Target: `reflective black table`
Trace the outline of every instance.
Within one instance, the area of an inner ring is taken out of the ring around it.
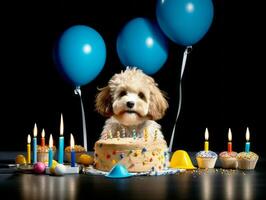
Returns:
[[[7,198],[16,199],[46,199],[116,199],[179,199],[265,199],[266,189],[266,173],[265,168],[266,164],[266,160],[260,157],[255,170],[250,171],[234,170],[224,170],[219,167],[220,164],[218,160],[215,169],[187,171],[179,174],[162,176],[140,176],[121,179],[111,179],[101,176],[83,174],[59,176],[41,175],[18,173],[10,168],[6,168],[3,164],[8,160],[1,160],[0,177],[0,191],[1,197],[7,196]],[[0,158],[8,157],[8,152],[4,157],[2,152]],[[196,165],[194,157],[191,156],[193,164]],[[192,152],[190,155],[194,155]]]

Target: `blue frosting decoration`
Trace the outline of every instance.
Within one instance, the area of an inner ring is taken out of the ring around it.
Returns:
[[[217,158],[217,154],[215,152],[211,151],[201,151],[197,153],[196,156],[197,157],[212,158]]]

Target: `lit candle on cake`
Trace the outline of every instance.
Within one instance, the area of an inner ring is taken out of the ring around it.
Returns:
[[[64,130],[63,115],[61,113],[60,126],[60,130],[59,145],[58,160],[59,163],[62,164],[63,164],[64,154],[64,138],[63,134]]]
[[[205,138],[204,147],[204,151],[209,151],[209,142],[208,141],[209,137],[209,133],[207,128],[206,127],[205,134]]]
[[[45,131],[46,130],[42,129],[41,138],[41,146],[44,147],[45,145]]]
[[[148,139],[148,132],[146,127],[144,130],[144,139],[146,143]]]
[[[34,165],[37,161],[37,126],[35,122],[33,132],[33,163]]]
[[[120,138],[120,131],[117,131],[117,140],[121,139]]]
[[[154,135],[154,141],[156,141],[158,136],[158,130],[156,128]]]
[[[232,133],[230,128],[229,127],[228,136],[228,152],[231,153],[232,151],[232,141],[231,143],[232,139]]]
[[[122,137],[126,138],[124,137],[126,137],[126,132],[125,128],[122,128]]]
[[[136,131],[137,130],[133,129],[133,137],[134,141],[136,138]]]
[[[109,139],[112,139],[112,132],[113,131],[109,130],[109,134],[107,135],[109,135]]]
[[[246,135],[246,141],[245,148],[245,152],[248,153],[250,152],[250,144],[249,139],[250,141],[250,134],[249,129],[247,126]]]
[[[75,167],[76,160],[75,157],[76,159],[75,151],[75,147],[74,149],[75,145],[74,142],[74,138],[72,134],[70,134],[70,141],[71,155],[71,167]]]
[[[52,167],[53,155],[53,138],[51,133],[49,139],[49,143],[48,158],[48,167]]]
[[[31,138],[30,134],[28,134],[27,141],[27,163],[30,164],[31,162]]]

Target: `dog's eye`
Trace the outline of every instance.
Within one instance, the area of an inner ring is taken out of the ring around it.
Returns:
[[[141,99],[145,100],[145,95],[141,92],[140,91],[138,95]]]
[[[128,94],[127,93],[126,91],[121,91],[119,95],[119,97],[122,97]]]

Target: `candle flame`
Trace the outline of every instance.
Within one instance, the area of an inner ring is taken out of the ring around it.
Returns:
[[[35,122],[33,132],[33,136],[36,137],[37,135],[37,126]]]
[[[49,141],[49,147],[52,148],[53,146],[53,139],[52,134],[50,134]]]
[[[228,139],[231,143],[232,139],[232,133],[230,128],[229,127],[228,135]]]
[[[41,137],[44,138],[45,136],[45,131],[46,130],[42,129]]]
[[[28,134],[27,141],[27,143],[31,143],[31,138],[30,134]]]
[[[249,141],[250,139],[250,135],[249,128],[247,126],[246,135],[246,140]]]
[[[60,125],[60,136],[62,136],[64,131],[64,127],[63,116],[61,112]]]
[[[70,145],[71,149],[74,149],[74,145],[75,146],[73,134],[71,132],[70,137]]]
[[[205,130],[205,140],[208,140],[209,138],[209,133],[207,127]]]

